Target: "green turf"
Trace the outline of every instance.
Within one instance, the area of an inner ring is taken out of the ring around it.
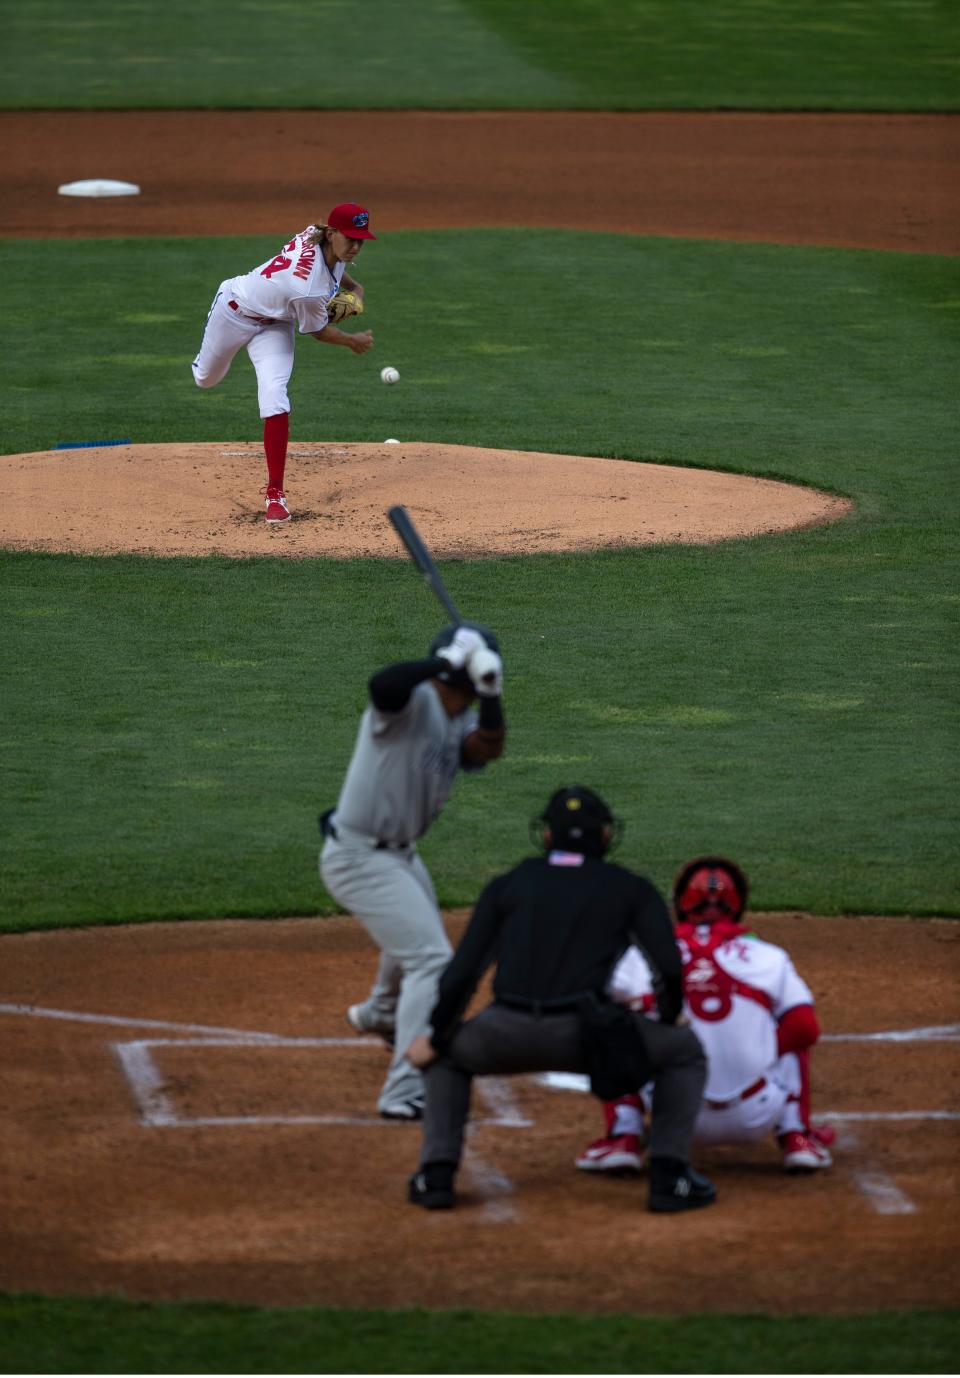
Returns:
[[[250,0],[171,0],[135,3],[112,0],[35,0],[29,6],[1,3],[6,59],[0,79],[0,106],[23,108],[203,107],[408,108],[782,108],[918,110],[957,109],[958,17],[957,7],[930,0],[749,0],[419,0],[365,0],[361,20],[349,0],[274,0],[269,6]]]
[[[550,233],[478,232],[389,235],[360,260],[378,347],[363,359],[301,339],[293,389],[295,439],[419,438],[714,465],[823,485],[853,496],[857,513],[837,526],[757,541],[445,565],[454,597],[501,633],[507,661],[508,756],[477,779],[464,780],[423,846],[444,902],[469,903],[483,881],[525,851],[526,821],[556,785],[577,778],[604,791],[629,822],[622,858],[666,885],[679,861],[699,848],[732,852],[749,869],[757,907],[798,906],[824,911],[957,913],[955,385],[960,263],[936,257]],[[9,783],[0,804],[0,923],[9,928],[155,917],[315,912],[326,904],[315,875],[315,812],[335,799],[372,668],[426,648],[439,612],[406,562],[147,560],[7,554],[0,599],[6,642],[0,758]],[[214,284],[270,252],[273,240],[62,241],[55,278],[43,275],[49,246],[8,240],[0,248],[9,325],[21,348],[4,375],[5,452],[94,438],[234,440],[258,435],[252,374],[245,358],[217,392],[194,390],[188,368]],[[517,276],[525,291],[507,320],[488,286]],[[571,308],[586,274],[593,286],[589,321]],[[387,361],[401,367],[401,386],[384,389],[376,374]],[[412,317],[405,304],[419,281],[431,297]],[[291,458],[287,488],[295,506],[298,468]]]
[[[210,1303],[148,1305],[110,1299],[82,1300],[0,1295],[0,1373],[223,1373],[936,1373],[953,1371],[958,1337],[957,1314],[944,1311],[902,1311],[850,1316],[765,1317],[750,1315],[665,1317],[486,1314],[470,1311],[269,1310]]]

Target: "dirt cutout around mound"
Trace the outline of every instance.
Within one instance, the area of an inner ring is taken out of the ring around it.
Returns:
[[[476,557],[673,542],[712,542],[834,521],[852,508],[849,502],[808,488],[734,474],[606,459],[428,444],[317,444],[291,449],[286,490],[294,517],[282,526],[266,525],[258,484],[265,482],[263,454],[256,444],[221,443],[110,446],[12,456],[0,461],[0,545],[10,548],[109,554],[334,557],[401,555],[403,551],[384,514],[396,502],[409,507],[438,556]]]
[[[758,932],[788,949],[815,992],[826,1037],[813,1053],[814,1114],[836,1122],[835,1166],[811,1178],[786,1176],[773,1138],[738,1149],[701,1150],[695,1159],[719,1186],[716,1207],[681,1218],[652,1216],[645,1209],[647,1180],[610,1180],[574,1170],[573,1158],[602,1131],[601,1107],[591,1096],[528,1077],[478,1078],[457,1210],[430,1214],[406,1203],[406,1179],[416,1167],[421,1129],[380,1120],[375,1101],[388,1059],[381,1041],[352,1034],[343,1011],[369,988],[378,956],[359,923],[349,918],[156,924],[1,936],[5,1113],[0,1154],[0,1288],[72,1294],[106,1292],[134,1298],[216,1298],[262,1304],[508,1308],[519,1311],[812,1313],[954,1304],[958,1211],[955,1180],[960,1039],[955,994],[960,968],[960,926],[950,921],[792,915],[752,915]],[[462,932],[463,912],[448,919],[452,940]]]

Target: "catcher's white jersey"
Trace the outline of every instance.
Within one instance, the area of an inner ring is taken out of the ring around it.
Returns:
[[[321,247],[308,242],[317,227],[310,225],[300,232],[270,260],[247,273],[230,280],[226,285],[229,293],[246,316],[274,321],[285,321],[298,324],[300,334],[321,331],[328,323],[328,303],[339,289],[345,265],[338,261],[332,270],[328,268]]]
[[[686,1013],[707,1054],[708,1074],[704,1095],[706,1101],[726,1102],[734,1099],[761,1077],[771,1073],[778,1062],[776,1031],[779,1019],[792,1007],[814,1003],[810,989],[797,973],[786,950],[749,934],[731,939],[715,948],[692,946],[680,939]],[[624,1003],[645,1004],[653,989],[650,969],[640,951],[633,947],[624,954],[610,981],[610,995]],[[705,926],[701,931],[705,939],[710,929]]]

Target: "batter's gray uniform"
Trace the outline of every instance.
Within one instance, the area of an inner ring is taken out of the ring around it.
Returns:
[[[384,1032],[395,1031],[394,1054],[377,1104],[382,1113],[404,1117],[409,1106],[421,1109],[424,1097],[421,1074],[403,1056],[413,1039],[426,1030],[435,1000],[438,977],[452,953],[437,906],[434,886],[415,844],[440,812],[451,791],[461,760],[463,741],[479,724],[473,708],[449,718],[433,681],[417,683],[404,707],[395,712],[378,710],[372,702],[363,713],[354,751],[320,857],[320,873],[330,894],[361,921],[382,952],[376,978],[362,1011],[365,1026]]]

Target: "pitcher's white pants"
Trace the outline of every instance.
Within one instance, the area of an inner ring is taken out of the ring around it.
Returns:
[[[293,322],[258,323],[230,308],[229,282],[223,282],[217,292],[209,312],[200,350],[192,365],[194,380],[199,388],[213,388],[226,376],[237,353],[245,347],[256,371],[260,417],[264,418],[291,411],[287,387],[293,368],[294,358],[295,328]]]
[[[324,883],[335,900],[359,919],[381,951],[377,975],[366,1004],[372,1014],[388,1024],[395,1019],[395,1050],[378,1102],[381,1111],[407,1103],[421,1103],[424,1098],[422,1075],[404,1056],[414,1038],[428,1031],[430,1015],[436,1002],[439,976],[453,954],[437,906],[436,894],[428,870],[414,847],[401,851],[348,843],[328,836],[321,851],[320,868]]]

